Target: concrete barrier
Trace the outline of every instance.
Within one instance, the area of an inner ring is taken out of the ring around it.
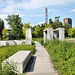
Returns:
[[[8,41],[0,41],[0,46],[6,46],[6,42]]]
[[[12,40],[10,40],[6,42],[6,46],[16,45],[14,41]]]
[[[26,40],[8,40],[6,41],[0,41],[0,46],[6,46],[17,45],[26,44]]]
[[[22,44],[25,45],[26,44],[26,40],[22,40]]]
[[[14,40],[15,44],[17,45],[21,45],[22,44],[22,40]]]
[[[10,66],[12,61],[13,61],[13,64],[14,62],[17,68],[18,73],[21,74],[22,74],[31,56],[31,51],[20,51],[16,53],[8,58],[2,62],[2,69],[5,63],[6,65],[6,62],[9,62]],[[14,70],[14,72],[15,72],[15,71]]]

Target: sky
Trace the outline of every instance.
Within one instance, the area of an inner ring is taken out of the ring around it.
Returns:
[[[55,21],[55,17],[58,16],[60,16],[60,20],[63,24],[63,19],[66,18],[71,18],[72,20],[72,27],[75,27],[75,0],[0,0],[0,17],[3,21],[4,20],[6,30],[7,29],[9,28],[9,25],[8,25],[6,20],[5,19],[6,19],[8,15],[17,14],[18,16],[18,13],[21,18],[22,18],[22,22],[23,24],[26,23],[30,23],[30,24],[32,27],[39,24],[45,23],[45,8],[49,9],[48,10],[48,21],[50,18],[54,21]]]

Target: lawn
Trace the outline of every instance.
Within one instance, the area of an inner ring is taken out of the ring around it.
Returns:
[[[26,50],[24,51],[30,50],[31,51],[31,55],[33,55],[35,51],[35,44],[31,45],[18,45],[10,46],[6,46],[0,47],[0,72],[2,69],[2,61],[6,59],[15,53],[21,50]]]

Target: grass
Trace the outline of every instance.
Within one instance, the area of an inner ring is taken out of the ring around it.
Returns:
[[[65,39],[75,39],[75,37],[65,37]]]
[[[43,44],[43,38],[33,38],[34,41],[38,41],[39,43]]]
[[[68,42],[66,41],[62,42],[57,40],[52,40],[54,41],[49,41],[46,43],[44,43],[44,45],[51,57],[51,59],[55,66],[55,69],[57,69],[59,73],[59,75],[75,75],[75,43]]]
[[[30,50],[31,51],[31,55],[33,55],[35,51],[35,44],[31,45],[18,45],[10,46],[6,46],[0,47],[0,72],[2,68],[2,61],[6,59],[15,53],[21,50],[26,50],[24,51]]]
[[[56,40],[50,41],[48,41],[45,43],[42,42],[42,43],[47,50],[49,54],[51,57],[52,63],[53,61],[54,67],[57,71],[58,70],[59,75],[75,75],[75,43],[71,42],[64,41],[60,41],[55,39]],[[35,40],[41,43],[42,39],[43,38],[35,38]]]

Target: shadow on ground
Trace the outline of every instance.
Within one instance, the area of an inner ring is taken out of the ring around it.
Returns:
[[[34,70],[36,59],[38,57],[34,56],[31,56],[31,57],[24,71],[24,73],[27,72],[33,72]]]

